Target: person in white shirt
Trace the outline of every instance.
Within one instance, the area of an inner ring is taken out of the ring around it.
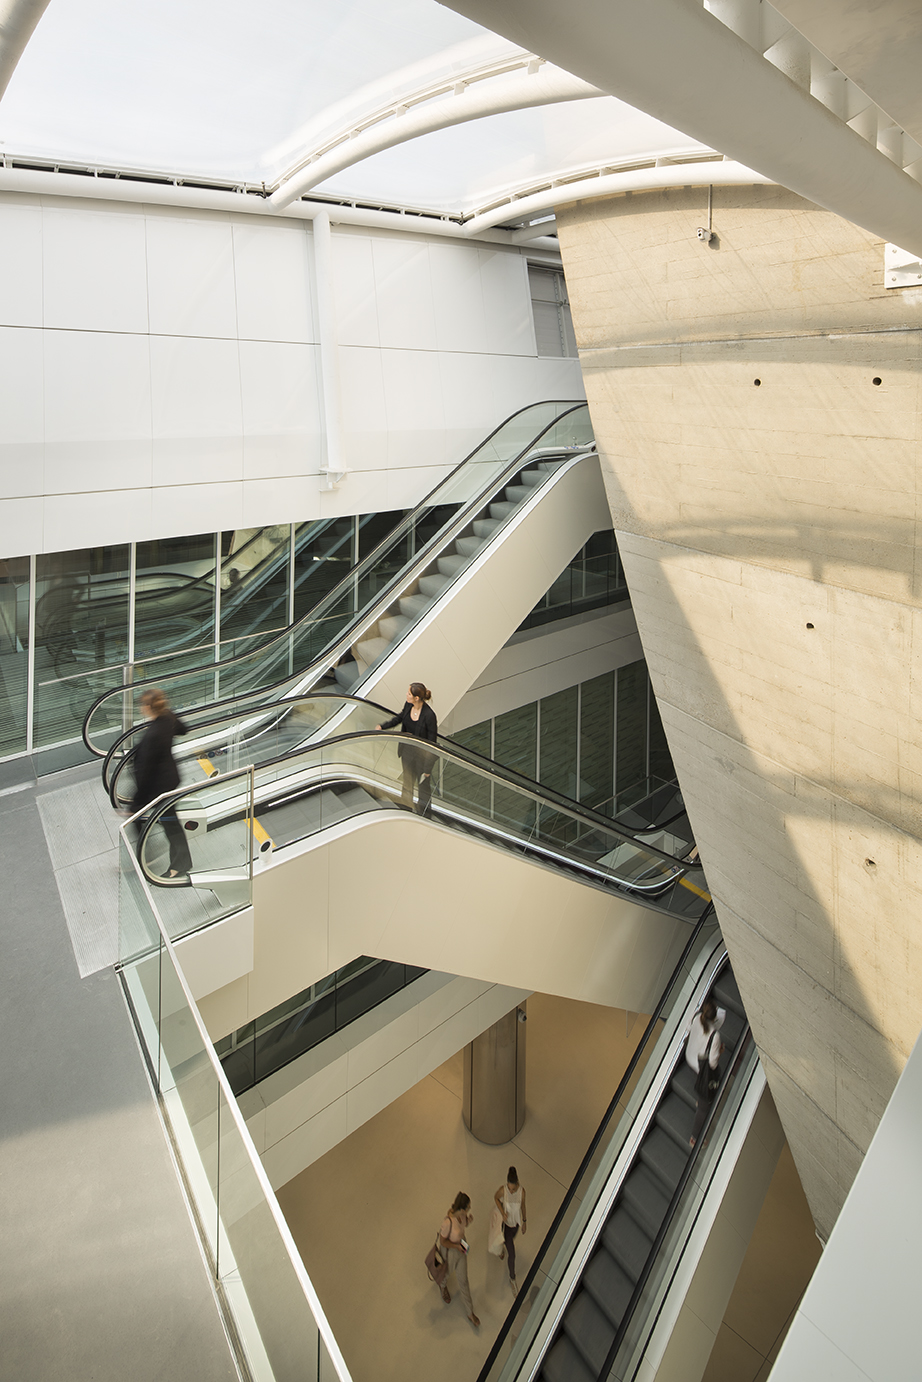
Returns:
[[[519,1184],[516,1167],[509,1166],[506,1182],[497,1189],[494,1198],[503,1220],[503,1236],[505,1245],[502,1256],[507,1256],[510,1281],[513,1293],[517,1293],[515,1240],[520,1227],[523,1234],[527,1231],[527,1220],[524,1188]]]
[[[724,1047],[718,1033],[726,1017],[726,1010],[718,1008],[713,998],[708,997],[689,1023],[685,1054],[687,1063],[697,1076],[705,1060],[712,1069],[717,1068]],[[689,1146],[694,1147],[711,1107],[711,1099],[698,1097]]]

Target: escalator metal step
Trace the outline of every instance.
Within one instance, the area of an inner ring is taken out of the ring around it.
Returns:
[[[648,1167],[642,1163],[628,1174],[622,1193],[622,1201],[642,1229],[653,1242],[667,1211],[669,1200],[663,1192],[661,1183]]]
[[[426,594],[422,593],[399,597],[398,604],[401,613],[411,619],[421,614],[432,601]]]
[[[390,640],[384,637],[372,637],[358,642],[355,646],[356,659],[365,663],[366,668],[370,668],[375,662],[387,652],[390,646]]]
[[[499,520],[495,519],[486,518],[475,520],[472,525],[475,535],[482,539],[486,540],[501,526]]]
[[[511,502],[498,501],[490,504],[489,508],[490,516],[495,519],[499,520],[503,520],[507,518],[514,512],[517,507],[517,503]]]
[[[660,1103],[656,1116],[656,1122],[676,1143],[682,1149],[688,1148],[694,1116],[694,1111],[678,1093],[671,1090]]]
[[[641,1227],[628,1211],[619,1204],[610,1216],[602,1236],[605,1247],[627,1276],[635,1283],[638,1279],[651,1250],[653,1240]]]
[[[539,469],[530,469],[522,472],[519,477],[519,484],[532,488],[536,487],[542,483],[546,477],[546,473]]]
[[[713,988],[712,993],[718,1005],[726,1008],[745,1021],[745,1011],[735,978],[731,968],[727,966],[721,973]]]
[[[629,1306],[635,1284],[624,1272],[604,1247],[594,1255],[583,1276],[583,1285],[616,1330]]]
[[[694,1089],[696,1076],[683,1057],[681,1064],[671,1082],[671,1088],[694,1113],[697,1101]]]
[[[608,1317],[604,1314],[588,1291],[582,1289],[567,1310],[563,1322],[564,1331],[573,1342],[584,1360],[597,1376],[603,1365],[616,1331]]]
[[[484,545],[483,540],[475,536],[457,538],[455,545],[459,553],[469,558],[473,557],[481,548]]]
[[[411,619],[402,615],[387,615],[378,620],[378,628],[380,632],[389,642],[393,642],[402,634],[404,630],[410,627]]]
[[[420,590],[423,594],[432,598],[437,597],[448,584],[448,580],[444,575],[436,574],[428,574],[419,578],[418,582]]]
[[[462,554],[451,554],[438,558],[437,565],[440,572],[447,576],[451,577],[457,575],[468,563],[468,559]]]
[[[640,1153],[642,1161],[651,1169],[661,1182],[668,1195],[671,1196],[686,1166],[691,1150],[687,1145],[683,1150],[664,1129],[656,1124],[650,1130],[644,1139]]]
[[[530,487],[524,485],[517,484],[506,486],[505,495],[507,500],[516,505],[527,499],[533,491]]]
[[[576,1348],[566,1334],[561,1334],[548,1353],[544,1360],[540,1374],[541,1382],[597,1382],[597,1373],[590,1371]]]

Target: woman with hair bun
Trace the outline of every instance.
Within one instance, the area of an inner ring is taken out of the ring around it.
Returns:
[[[166,696],[160,688],[145,690],[141,697],[142,712],[150,722],[139,742],[134,760],[135,792],[131,807],[132,814],[141,810],[162,794],[180,786],[179,773],[172,754],[172,743],[175,735],[187,733],[187,727],[170,709]],[[160,820],[169,841],[170,859],[169,877],[173,878],[190,873],[192,862],[184,830],[175,814],[162,816]]]
[[[401,804],[408,809],[413,810],[414,789],[419,783],[416,810],[421,816],[431,816],[431,774],[436,755],[425,750],[419,743],[401,742],[398,748],[403,770],[403,778]],[[408,688],[406,704],[400,713],[375,728],[386,730],[400,726],[403,735],[411,736],[417,741],[437,742],[437,718],[429,703],[432,692],[422,683],[413,681]]]
[[[470,1197],[464,1192],[458,1192],[440,1227],[439,1234],[439,1247],[448,1266],[448,1272],[454,1271],[458,1287],[470,1321],[476,1328],[481,1322],[474,1312],[469,1286],[467,1265],[468,1245],[465,1235],[469,1225],[473,1222]],[[447,1288],[447,1274],[441,1289],[444,1302],[449,1304],[452,1298]]]

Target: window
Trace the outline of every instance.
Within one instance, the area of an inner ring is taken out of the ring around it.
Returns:
[[[528,271],[538,356],[551,357],[574,357],[578,354],[572,323],[564,274],[559,270],[529,265]]]

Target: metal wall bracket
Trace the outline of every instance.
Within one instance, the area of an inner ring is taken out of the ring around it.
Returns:
[[[914,286],[922,286],[922,263],[917,255],[909,251],[905,251],[888,242],[885,247],[885,285],[886,289]]]

